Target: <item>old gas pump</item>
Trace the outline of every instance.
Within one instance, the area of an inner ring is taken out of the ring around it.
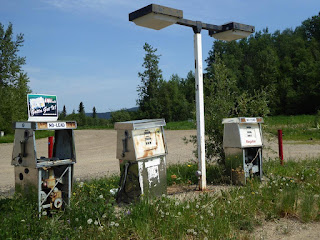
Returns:
[[[41,98],[42,100],[37,99],[37,106],[29,112],[36,110],[38,114],[41,111],[49,113],[48,118],[44,115],[37,117],[29,117],[29,121],[23,122],[14,122],[15,136],[11,163],[14,167],[15,179],[15,189],[22,194],[27,195],[34,194],[37,198],[39,212],[44,215],[53,213],[53,211],[65,208],[70,202],[72,188],[73,168],[76,158],[74,138],[73,130],[77,128],[77,123],[74,121],[56,121],[57,117],[53,117],[54,113],[50,113],[49,109],[57,108],[51,104],[56,104],[56,100],[49,96],[44,95],[35,96],[31,99]],[[50,130],[54,131],[54,144],[52,157],[38,156],[35,137],[36,133],[43,130]],[[28,98],[29,108],[33,106],[30,102]],[[49,107],[46,103],[50,102]],[[39,102],[41,102],[41,107],[40,107]]]
[[[121,176],[117,197],[117,202],[123,202],[128,203],[138,199],[142,195],[149,196],[147,197],[159,196],[167,193],[166,184],[166,157],[167,151],[163,128],[166,124],[164,119],[148,119],[146,120],[139,120],[124,122],[119,122],[115,123],[115,128],[117,131],[117,150],[116,157],[119,159]]]
[[[222,123],[224,124],[223,147],[225,155],[225,162],[227,171],[230,175],[232,183],[238,185],[242,185],[246,184],[246,179],[250,177],[258,177],[261,181],[262,177],[262,153],[263,141],[261,125],[263,122],[263,118],[259,117],[251,118],[239,117],[241,118],[229,118],[223,119]]]

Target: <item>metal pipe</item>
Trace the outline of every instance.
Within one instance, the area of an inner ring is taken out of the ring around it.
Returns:
[[[283,166],[284,165],[283,160],[283,141],[282,137],[283,135],[282,130],[278,130],[278,138],[279,152],[280,164]]]
[[[48,137],[48,158],[52,158],[53,154],[53,142],[54,138],[55,137],[52,136]]]
[[[204,109],[203,86],[203,80],[202,57],[202,52],[201,33],[194,33],[194,44],[195,66],[195,77],[196,99],[196,104],[197,134],[198,156],[198,169],[201,173],[199,186],[201,191],[206,189],[206,176],[205,153],[205,132]]]

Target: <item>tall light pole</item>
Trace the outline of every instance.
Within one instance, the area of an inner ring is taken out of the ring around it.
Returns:
[[[204,109],[203,86],[202,50],[201,35],[201,30],[204,29],[209,31],[209,35],[219,40],[231,41],[247,37],[255,30],[253,26],[232,22],[224,25],[216,25],[203,23],[200,21],[195,21],[184,19],[182,10],[175,9],[154,4],[150,4],[129,14],[129,21],[133,21],[137,25],[157,30],[164,28],[173,24],[178,24],[183,26],[192,27],[194,34],[194,46],[195,68],[195,82],[196,98],[197,132],[198,156],[198,174],[200,178],[199,186],[201,191],[206,189],[206,177],[205,154],[205,132]]]

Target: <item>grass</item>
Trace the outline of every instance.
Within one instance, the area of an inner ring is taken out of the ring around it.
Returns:
[[[168,130],[189,130],[196,129],[196,123],[193,121],[192,121],[186,120],[188,121],[171,122],[166,123],[165,129]]]
[[[50,136],[54,136],[54,131],[44,130],[40,131],[37,131],[35,135],[36,139],[46,138]],[[0,143],[10,143],[14,142],[14,134],[10,134],[6,135],[4,137],[0,137]]]
[[[113,124],[108,124],[110,125],[93,126],[79,126],[78,125],[77,130],[94,129],[98,129],[96,130],[105,129],[114,129],[114,128]]]
[[[263,124],[264,131],[269,133],[274,136],[277,136],[278,129],[281,129],[283,132],[283,140],[300,141],[304,141],[309,144],[312,141],[320,141],[320,129],[316,128],[317,115],[300,115],[298,116],[279,116],[267,117],[263,120],[265,120],[265,124]]]
[[[12,198],[5,198],[0,200],[0,218],[2,222],[0,226],[0,239],[133,239],[249,239],[254,227],[258,226],[263,219],[268,220],[278,219],[282,217],[291,217],[303,222],[320,221],[320,200],[319,196],[320,188],[320,159],[311,159],[297,162],[290,161],[284,166],[280,166],[277,160],[270,160],[264,163],[265,176],[268,180],[262,183],[256,180],[249,181],[247,185],[242,187],[236,186],[227,190],[210,193],[200,193],[195,197],[181,201],[169,195],[154,199],[144,199],[134,204],[122,206],[115,205],[114,197],[110,193],[110,189],[117,187],[118,177],[96,179],[83,182],[79,181],[75,182],[70,208],[59,212],[51,217],[43,216],[39,220],[35,204],[29,199],[16,195]],[[194,184],[197,180],[194,176],[195,164],[190,164],[168,166],[168,184]],[[213,174],[208,174],[208,182],[217,182],[226,180],[222,169],[215,165],[210,165],[207,170]]]

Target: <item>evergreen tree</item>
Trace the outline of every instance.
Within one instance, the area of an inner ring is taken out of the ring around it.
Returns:
[[[159,102],[159,88],[160,84],[163,80],[162,76],[162,72],[158,67],[160,56],[156,54],[157,49],[155,49],[149,44],[145,43],[143,47],[146,53],[144,58],[144,62],[142,65],[145,69],[144,73],[139,72],[138,75],[141,79],[141,85],[139,85],[137,89],[139,98],[138,97],[137,103],[141,112],[142,117],[147,118],[159,118],[161,111],[161,106]]]
[[[85,114],[84,106],[83,102],[80,102],[78,110],[79,115],[80,114]]]
[[[78,110],[79,116],[79,126],[85,126],[87,123],[86,115],[85,114],[85,110],[83,102],[80,102]]]
[[[59,118],[61,120],[65,119],[67,115],[67,113],[65,105],[64,104],[62,112],[60,113]]]
[[[11,22],[6,29],[0,22],[0,129],[5,131],[7,133],[13,131],[11,126],[13,121],[27,120],[27,107],[26,96],[30,91],[28,84],[29,80],[26,73],[23,72],[22,67],[25,63],[25,58],[18,56],[19,49],[23,46],[24,39],[22,34],[18,34],[14,40],[13,29]]]
[[[95,118],[93,119],[97,118],[97,115],[95,106],[94,105],[92,112],[93,110],[92,117],[93,118]]]

